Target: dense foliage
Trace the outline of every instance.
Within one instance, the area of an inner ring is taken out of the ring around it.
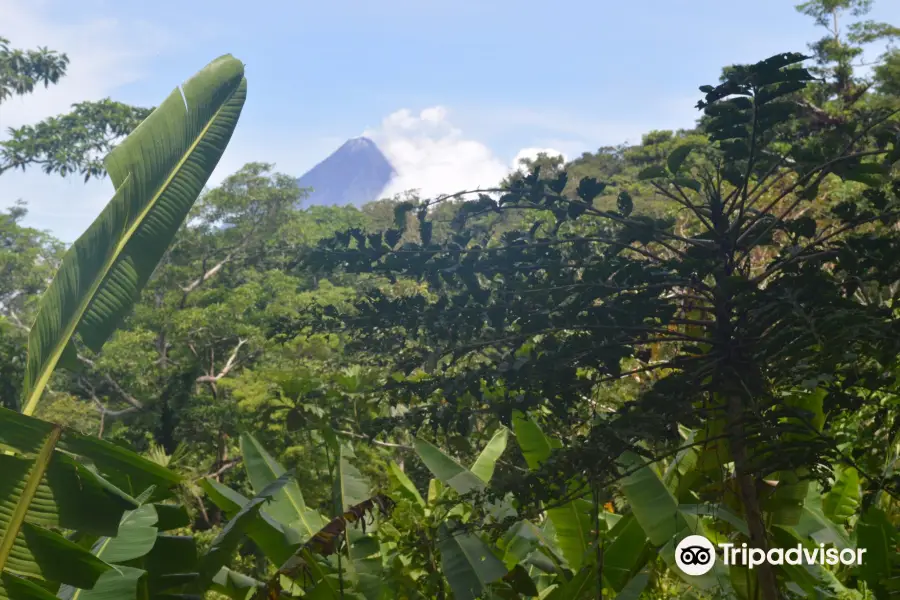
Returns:
[[[38,166],[48,173],[109,178],[117,191],[105,211],[68,251],[50,235],[23,226],[24,204],[0,214],[0,589],[0,598],[415,598],[634,598],[900,598],[900,421],[898,413],[900,259],[900,70],[890,45],[869,73],[856,72],[863,53],[899,37],[897,27],[866,20],[871,0],[813,0],[796,7],[828,31],[807,56],[786,52],[755,64],[724,67],[720,81],[700,87],[699,119],[692,130],[648,132],[638,145],[601,148],[569,162],[542,155],[492,188],[426,200],[410,194],[361,206],[303,208],[304,190],[269,164],[249,163],[213,189],[202,189],[236,125],[247,85],[239,61],[223,56],[195,77],[152,111],[106,100],[13,132],[0,145],[0,170]],[[801,546],[867,549],[862,565],[717,566],[705,576],[687,576],[676,567],[675,546],[688,533],[764,549]],[[50,50],[17,51],[0,39],[0,102],[63,78],[69,59]]]

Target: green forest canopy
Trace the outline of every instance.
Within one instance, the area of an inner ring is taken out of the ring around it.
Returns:
[[[542,155],[483,194],[426,199],[408,195],[355,207],[298,207],[305,191],[269,164],[251,163],[200,195],[160,258],[134,306],[104,346],[82,329],[73,354],[35,397],[28,338],[48,284],[64,261],[64,244],[21,223],[27,208],[19,204],[0,215],[0,403],[19,410],[23,396],[34,398],[35,416],[79,434],[133,450],[183,478],[167,505],[182,503],[189,518],[168,529],[156,503],[124,514],[117,535],[132,535],[137,518],[197,540],[203,590],[245,600],[258,592],[334,597],[549,598],[894,598],[900,589],[897,366],[898,253],[900,60],[890,45],[871,73],[856,68],[863,49],[897,39],[897,27],[864,19],[872,2],[813,0],[797,7],[827,31],[810,46],[811,58],[785,53],[754,65],[725,67],[720,80],[701,88],[698,123],[690,130],[648,132],[638,145],[599,148],[570,162]],[[122,178],[101,159],[152,111],[108,101],[75,105],[72,113],[13,131],[0,146],[0,170],[37,167],[62,175]],[[673,564],[674,542],[688,531],[767,548],[801,544],[866,547],[872,560],[857,568],[720,570],[693,580]],[[69,59],[52,51],[18,52],[0,44],[0,102],[63,78]],[[153,547],[163,551],[155,529],[139,567],[154,582]],[[360,519],[378,524],[364,532]]]

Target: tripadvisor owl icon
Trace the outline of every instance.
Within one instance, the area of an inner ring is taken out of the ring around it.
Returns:
[[[713,567],[716,560],[715,547],[706,537],[698,535],[688,535],[676,546],[675,557],[676,563],[680,570],[688,575],[697,576],[708,573]]]

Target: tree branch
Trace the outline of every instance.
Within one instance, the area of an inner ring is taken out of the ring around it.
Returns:
[[[100,373],[101,377],[120,395],[123,400],[131,406],[131,408],[128,412],[135,410],[144,410],[144,406],[142,402],[138,400],[128,393],[109,375],[105,373]],[[82,363],[96,370],[96,364],[90,359],[78,353],[77,357]],[[108,410],[106,414],[113,414]]]
[[[195,381],[198,383],[211,383],[213,384],[226,377],[237,363],[237,356],[242,346],[247,343],[247,340],[239,339],[239,340],[223,368],[218,374],[211,374],[198,377]]]

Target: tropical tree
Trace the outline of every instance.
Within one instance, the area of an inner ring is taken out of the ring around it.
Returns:
[[[106,174],[101,160],[113,148],[115,143],[128,134],[147,117],[151,110],[104,99],[99,101],[76,103],[70,113],[50,118],[35,125],[28,125],[9,131],[10,138],[0,143],[0,174],[8,170],[38,165],[47,173],[57,173],[63,176],[79,172],[86,180]],[[33,93],[36,86],[43,84],[45,88],[65,77],[69,62],[68,56],[44,47],[34,50],[12,49],[8,39],[0,37],[0,104],[14,96],[23,96]]]

